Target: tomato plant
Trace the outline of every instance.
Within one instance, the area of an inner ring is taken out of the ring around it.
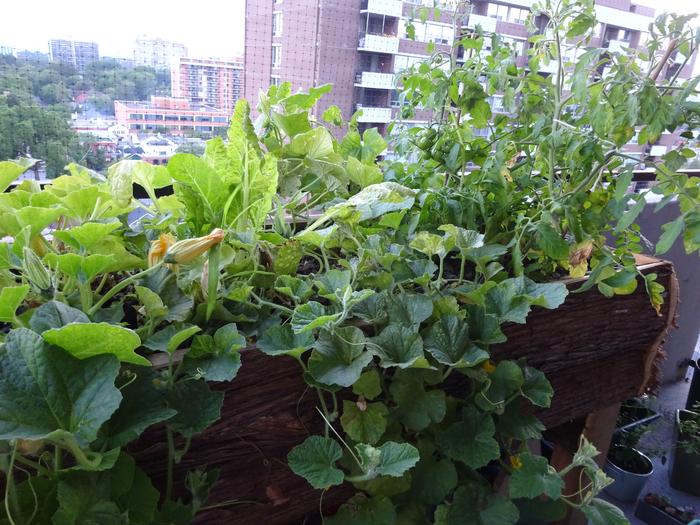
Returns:
[[[532,307],[557,309],[569,293],[558,277],[589,275],[580,291],[596,286],[605,295],[632,293],[642,283],[654,308],[661,307],[663,289],[652,276],[640,277],[633,258],[644,246],[635,220],[646,202],[644,195],[629,192],[632,175],[623,146],[637,133],[639,144],[654,143],[663,131],[693,135],[700,121],[700,106],[693,100],[699,80],[659,79],[664,59],[693,55],[699,36],[686,28],[687,18],[664,15],[657,20],[649,43],[639,56],[586,48],[595,24],[592,2],[560,2],[534,6],[532,15],[547,22],[532,40],[529,68],[518,68],[507,45],[478,31],[460,36],[451,54],[437,53],[402,76],[403,114],[419,108],[434,110],[435,120],[424,129],[394,129],[392,161],[378,160],[388,145],[375,129],[359,130],[356,115],[344,123],[337,107],[315,117],[313,109],[330,85],[295,94],[288,83],[273,87],[262,97],[255,125],[245,101],[238,102],[227,138],[210,139],[203,155],[177,154],[166,167],[125,160],[110,167],[105,177],[74,164],[44,189],[27,180],[0,196],[0,320],[5,328],[0,353],[0,434],[5,481],[5,523],[188,523],[205,505],[218,472],[198,470],[187,477],[190,500],[175,499],[173,471],[195,437],[219,418],[223,397],[209,383],[235,380],[243,350],[294,357],[308,386],[317,391],[325,432],[308,438],[288,453],[289,468],[319,490],[350,482],[358,491],[327,523],[515,524],[520,517],[548,521],[575,506],[595,524],[627,523],[620,511],[595,496],[609,481],[593,461],[598,452],[583,440],[571,466],[558,472],[526,447],[527,440],[540,438],[544,426],[522,406],[549,407],[553,392],[545,375],[523,362],[491,360],[490,346],[504,341],[503,323],[525,323]],[[672,150],[655,163],[660,207],[677,200],[680,216],[666,226],[655,251],[663,254],[680,236],[688,253],[700,250],[700,185],[678,171],[691,148]],[[123,448],[154,424],[161,424],[168,451],[166,488],[162,496]],[[563,475],[580,466],[590,482],[576,495],[563,494]],[[0,185],[4,191],[27,167],[10,161],[0,163]],[[493,489],[489,468],[510,478],[507,491]],[[460,374],[466,386],[459,394],[444,389],[451,374]],[[502,93],[506,112],[493,114],[487,98]],[[134,199],[133,184],[143,187],[150,200]],[[156,190],[172,185],[174,194],[159,197]],[[538,72],[549,61],[555,74]],[[136,221],[127,217],[137,208],[143,213]]]

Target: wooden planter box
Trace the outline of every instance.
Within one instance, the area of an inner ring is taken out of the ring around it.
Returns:
[[[304,384],[298,364],[290,357],[268,357],[254,348],[243,351],[243,365],[234,382],[217,387],[226,392],[221,421],[193,439],[190,450],[177,467],[176,487],[181,487],[185,471],[205,465],[221,470],[219,481],[214,486],[209,504],[238,499],[238,504],[206,511],[197,518],[196,524],[233,523],[237,525],[281,525],[318,522],[320,492],[312,489],[306,481],[292,473],[286,464],[286,453],[310,434],[322,432],[323,422],[316,412],[317,395]],[[509,341],[493,348],[494,360],[527,358],[529,364],[543,371],[553,385],[555,394],[550,409],[535,412],[548,429],[554,429],[640,394],[647,386],[657,380],[660,344],[673,317],[677,287],[671,263],[647,259],[639,268],[644,273],[657,273],[659,282],[668,289],[662,315],[658,316],[651,306],[642,283],[634,294],[608,299],[595,290],[580,294],[570,294],[563,305],[554,311],[535,308],[524,325],[508,325],[503,328]],[[155,427],[146,432],[129,450],[158,486],[164,486],[166,447],[163,428]],[[330,514],[355,491],[352,486],[345,485],[325,493],[323,500],[324,513]],[[571,290],[580,286],[581,279],[567,282]]]

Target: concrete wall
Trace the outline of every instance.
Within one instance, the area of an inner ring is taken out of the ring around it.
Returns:
[[[680,287],[680,302],[677,317],[678,329],[672,329],[664,347],[668,357],[663,369],[664,375],[664,382],[669,382],[683,376],[687,368],[682,363],[693,355],[700,330],[700,257],[696,254],[686,255],[679,238],[670,251],[661,257],[674,263]],[[679,215],[678,205],[673,202],[657,213],[652,213],[656,204],[648,204],[637,221],[644,236],[654,243],[658,240],[661,233],[661,225],[671,221]]]

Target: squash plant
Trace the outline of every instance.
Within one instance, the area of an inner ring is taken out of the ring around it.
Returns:
[[[425,129],[399,130],[392,146],[399,160],[378,162],[387,145],[374,128],[359,132],[355,115],[346,123],[335,106],[316,118],[311,110],[331,86],[293,94],[289,84],[274,86],[260,98],[260,117],[253,125],[246,102],[237,104],[227,139],[210,139],[203,155],[177,154],[166,167],[126,160],[111,166],[106,177],[75,165],[43,190],[29,180],[0,196],[0,320],[5,328],[0,349],[0,434],[5,485],[3,524],[111,523],[182,524],[204,509],[217,471],[195,470],[177,487],[173,471],[194,437],[218,419],[223,398],[208,383],[235,380],[243,347],[295,359],[307,384],[318,393],[318,416],[326,422],[323,435],[311,436],[288,453],[289,468],[319,490],[350,482],[358,493],[325,522],[333,524],[514,524],[520,519],[540,523],[556,519],[570,507],[580,508],[594,524],[627,523],[620,510],[595,497],[609,481],[596,465],[596,450],[583,440],[571,466],[558,472],[525,445],[540,436],[544,426],[522,406],[548,407],[553,391],[544,374],[522,362],[490,360],[490,346],[504,341],[503,323],[524,323],[532,307],[558,308],[568,293],[559,276],[590,274],[580,291],[595,286],[606,295],[631,293],[639,283],[647,287],[653,307],[660,308],[664,292],[651,276],[639,279],[633,257],[643,242],[634,221],[645,201],[628,190],[632,175],[621,147],[637,133],[639,143],[653,143],[664,130],[695,136],[700,110],[692,99],[699,81],[660,80],[660,62],[671,56],[690,57],[699,44],[683,17],[659,17],[644,56],[585,50],[595,21],[591,2],[561,2],[534,7],[544,30],[533,38],[529,69],[517,69],[508,46],[477,32],[460,36],[451,55],[437,53],[402,77],[403,116],[420,107],[434,110],[437,119]],[[689,253],[700,249],[700,185],[676,171],[693,151],[687,148],[667,153],[656,166],[660,206],[678,200],[680,217],[666,226],[656,251],[663,254],[680,234]],[[167,480],[161,495],[124,449],[148,427],[159,424],[168,447]],[[580,466],[588,482],[578,494],[563,494],[563,475]],[[0,163],[0,187],[4,190],[26,167],[10,161]],[[507,112],[493,115],[486,98],[502,92]],[[460,376],[464,388],[457,393],[444,387],[449,376]],[[493,486],[494,471],[510,480],[505,490]],[[149,201],[133,199],[133,184],[145,188]],[[549,60],[557,75],[537,73]],[[173,185],[173,195],[159,197],[156,190]]]

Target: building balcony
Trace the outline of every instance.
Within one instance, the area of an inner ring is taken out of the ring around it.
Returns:
[[[391,114],[392,111],[390,107],[380,107],[364,106],[357,103],[356,110],[362,110],[362,115],[357,120],[357,122],[364,123],[388,123],[392,121]]]
[[[401,17],[402,13],[402,0],[362,0],[361,7],[361,12],[364,12],[383,15],[393,17]]]
[[[355,79],[355,86],[364,88],[385,89],[394,89],[395,85],[395,76],[389,73],[369,72],[366,71],[357,73]]]
[[[627,54],[630,48],[630,43],[626,41],[621,40],[611,39],[606,42],[604,46],[612,52],[615,52]]]
[[[471,14],[468,18],[467,25],[465,25],[469,28],[476,28],[476,26],[480,26],[484,32],[496,32],[497,22],[499,21],[495,18],[476,14]]]
[[[365,33],[360,33],[358,47],[358,51],[364,51],[381,53],[394,54],[398,53],[399,47],[399,38],[396,36],[377,35]]]

